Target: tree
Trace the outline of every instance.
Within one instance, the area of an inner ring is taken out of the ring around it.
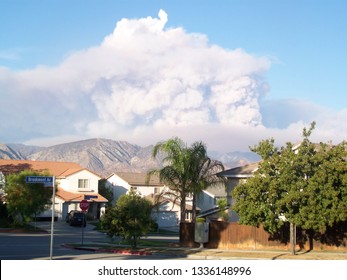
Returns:
[[[316,230],[321,230],[325,231],[327,226],[332,227],[335,223],[347,220],[347,166],[346,162],[347,156],[347,144],[345,141],[340,144],[335,146],[321,143],[318,147],[318,151],[313,159],[315,168],[308,180],[307,185],[307,191],[303,192],[301,212],[304,217],[300,223],[301,227]]]
[[[115,207],[111,207],[107,209],[101,220],[101,227],[105,230],[110,237],[116,236],[120,236],[132,244],[132,248],[136,248],[138,239],[150,231],[153,224],[151,216],[152,205],[149,201],[137,194],[132,190],[127,194],[120,196]]]
[[[160,169],[156,169],[148,172],[148,182],[150,177],[155,174],[159,176],[160,181],[166,184],[171,190],[170,194],[175,196],[175,200],[178,199],[180,200],[180,209],[181,213],[180,220],[183,221],[185,220],[186,205],[186,198],[190,191],[190,166],[189,155],[187,151],[187,147],[185,143],[180,139],[176,137],[168,140],[164,142],[160,142],[155,145],[152,152],[152,155],[154,158],[158,156],[160,152],[164,155],[163,161],[164,167]]]
[[[240,217],[240,223],[255,226],[263,225],[264,229],[272,233],[277,233],[286,222],[290,224],[290,233],[291,252],[295,255],[294,238],[294,227],[298,226],[307,231],[324,231],[327,226],[331,226],[338,222],[347,220],[347,210],[346,146],[345,142],[335,146],[322,143],[318,145],[311,143],[309,138],[316,124],[312,123],[310,129],[303,129],[303,142],[297,147],[289,143],[279,149],[275,147],[273,139],[262,141],[251,150],[260,155],[263,159],[253,177],[241,183],[233,190],[232,195],[237,201],[233,207]]]
[[[38,184],[26,183],[26,176],[50,176],[47,174],[43,174],[26,170],[21,172],[17,174],[11,174],[6,177],[6,181],[5,190],[6,195],[7,209],[12,218],[17,220],[17,222],[26,222],[32,219],[32,217],[48,209],[48,204],[51,203],[52,193],[52,189],[44,186],[44,184]]]
[[[207,155],[206,146],[201,142],[195,142],[189,147],[179,138],[175,137],[164,142],[160,142],[154,146],[152,153],[153,157],[157,157],[160,153],[164,154],[163,162],[165,167],[153,170],[148,173],[148,177],[154,174],[158,175],[161,182],[165,183],[171,190],[170,195],[175,195],[180,202],[180,207],[181,215],[180,220],[185,222],[186,202],[186,198],[189,194],[193,194],[193,219],[195,219],[196,207],[196,195],[198,194],[208,187],[222,181],[222,179],[216,176],[216,173],[224,169],[224,168],[221,162],[210,159]]]
[[[201,142],[194,142],[190,148],[189,146],[190,160],[190,166],[191,170],[190,173],[192,177],[191,181],[190,190],[193,197],[193,207],[192,220],[195,221],[196,217],[197,200],[197,196],[209,187],[211,186],[215,186],[221,183],[225,183],[223,177],[216,176],[218,175],[216,174],[224,170],[223,164],[219,161],[211,159],[207,154],[207,149],[205,145]]]

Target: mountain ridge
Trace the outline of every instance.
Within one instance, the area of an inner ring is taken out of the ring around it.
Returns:
[[[120,141],[102,138],[92,138],[83,140],[59,144],[47,147],[32,146],[21,144],[0,144],[0,159],[26,160],[47,161],[60,161],[75,162],[86,168],[102,176],[108,176],[116,172],[147,172],[148,170],[162,166],[161,158],[157,159],[152,158],[152,151],[153,145],[144,147],[124,141]],[[259,160],[256,154],[249,152],[234,152],[224,153],[212,152],[208,154],[212,159],[220,160],[225,166],[225,168],[230,168],[242,165]]]

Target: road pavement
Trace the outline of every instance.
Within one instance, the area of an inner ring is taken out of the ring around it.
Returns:
[[[144,239],[153,240],[164,240],[176,246],[164,247],[140,247],[136,250],[132,250],[119,246],[113,242],[103,233],[94,230],[94,226],[88,223],[85,228],[77,227],[72,227],[64,222],[60,221],[54,223],[53,255],[53,259],[59,260],[76,259],[184,259],[219,260],[235,259],[264,260],[290,259],[305,260],[347,260],[347,252],[321,252],[317,251],[301,252],[294,256],[290,255],[288,251],[254,250],[228,250],[197,248],[187,248],[179,246],[178,236],[161,236],[155,235],[145,237]],[[36,226],[42,229],[44,232],[34,233],[20,233],[4,231],[0,231],[0,260],[29,260],[50,259],[50,238],[51,222],[37,222]]]

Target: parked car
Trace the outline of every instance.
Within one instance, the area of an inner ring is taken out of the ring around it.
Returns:
[[[86,225],[86,217],[85,213],[81,211],[71,210],[66,216],[65,221],[71,225],[69,226],[81,226],[85,227]]]

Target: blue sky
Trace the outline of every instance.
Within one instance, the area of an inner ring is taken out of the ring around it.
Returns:
[[[347,93],[346,65],[347,33],[347,1],[322,1],[317,0],[267,1],[244,0],[234,1],[96,1],[80,0],[68,1],[0,0],[0,97],[6,101],[0,110],[0,142],[18,142],[47,145],[90,137],[105,137],[145,145],[177,135],[189,141],[202,140],[215,150],[246,149],[261,139],[273,137],[281,142],[299,140],[302,128],[313,120],[317,121],[316,141],[339,141],[346,139]],[[141,34],[142,29],[152,24],[159,24],[160,34],[155,29]],[[128,38],[115,26],[124,19],[128,19],[122,30],[132,36]],[[177,89],[164,96],[153,92],[157,89],[165,91],[169,86]],[[183,71],[189,69],[183,78],[180,73],[172,73],[176,62]],[[110,56],[109,64],[98,62],[107,60]],[[110,50],[110,44],[117,47]]]

